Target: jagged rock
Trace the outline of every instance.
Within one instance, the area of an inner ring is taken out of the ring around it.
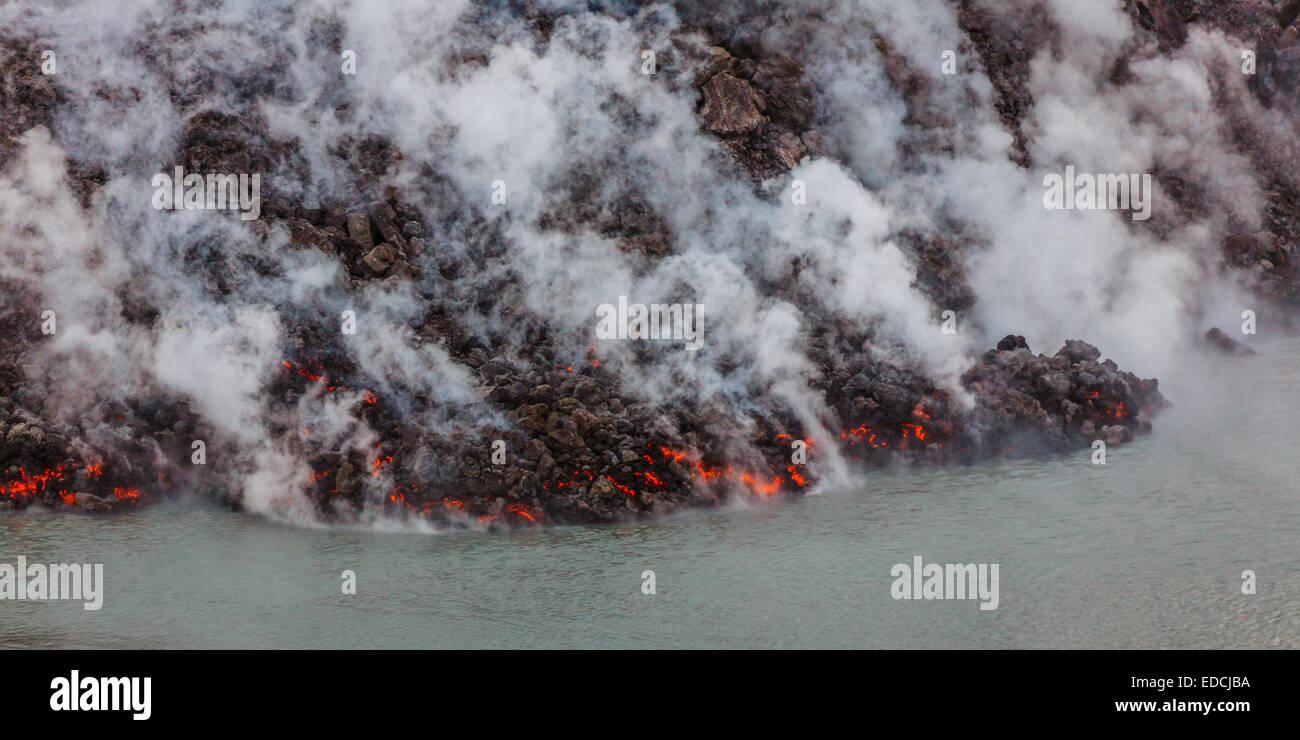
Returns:
[[[383,274],[392,266],[397,259],[398,255],[395,249],[386,243],[381,243],[365,255],[363,259],[364,263],[376,274]]]
[[[1015,335],[1008,335],[997,343],[996,348],[999,351],[1009,351],[1017,349],[1029,349],[1026,341],[1023,336]]]
[[[357,471],[350,461],[345,460],[340,464],[335,477],[335,487],[343,496],[351,496],[357,493],[360,488],[361,482]]]
[[[986,353],[980,363],[962,376],[962,383],[975,395],[976,405],[971,425],[979,434],[973,442],[975,449],[1002,448],[1002,452],[1027,453],[1052,450],[1064,451],[1089,444],[1098,427],[1114,427],[1108,434],[1116,444],[1131,440],[1134,430],[1145,433],[1151,429],[1147,417],[1166,404],[1155,380],[1143,380],[1120,370],[1111,361],[1097,362],[1100,354],[1092,345],[1072,339],[1053,356],[1033,355],[1020,336],[1008,336],[999,343],[999,349]]]
[[[734,76],[736,72],[737,62],[733,56],[724,48],[720,46],[712,46],[709,51],[709,56],[701,65],[694,84],[699,87],[721,73],[726,73]]]
[[[369,218],[365,213],[355,212],[347,214],[347,230],[351,239],[361,245],[363,249],[368,251],[374,247]]]
[[[806,149],[800,139],[794,134],[786,132],[779,137],[775,152],[778,160],[784,168],[791,169],[798,165],[805,153]]]
[[[376,228],[382,236],[385,243],[392,245],[397,251],[406,252],[407,241],[396,224],[396,215],[393,209],[388,203],[381,201],[371,202],[368,208],[368,213]]]
[[[1101,427],[1100,434],[1100,439],[1109,446],[1117,446],[1128,442],[1133,439],[1133,433],[1127,426],[1121,425],[1110,425]]]
[[[1069,378],[1065,373],[1057,372],[1053,372],[1040,376],[1040,382],[1046,391],[1058,397],[1064,397],[1070,392],[1072,385]]]
[[[574,449],[583,446],[583,441],[575,425],[571,419],[565,419],[554,426],[547,432],[547,437],[553,441],[563,449]]]
[[[1100,351],[1094,346],[1083,341],[1070,339],[1066,341],[1065,345],[1058,351],[1057,356],[1065,357],[1075,363],[1082,362],[1091,362],[1097,360],[1100,356]],[[1023,337],[1019,337],[1021,344],[1025,343]]]
[[[759,108],[761,98],[749,83],[725,73],[720,73],[703,85],[704,102],[700,115],[705,126],[711,131],[721,134],[739,134],[753,131],[765,120]]]
[[[538,479],[549,481],[553,479],[556,471],[556,465],[554,459],[548,454],[543,454],[539,459],[536,470]]]
[[[571,418],[575,425],[579,435],[585,437],[589,429],[593,427],[598,421],[596,417],[584,408],[577,408],[571,413]]]
[[[591,487],[591,494],[598,499],[610,499],[618,496],[619,492],[608,479],[603,477],[596,480]]]
[[[788,56],[778,54],[762,59],[752,77],[753,84],[760,90],[767,105],[768,116],[796,132],[805,130],[814,118],[814,91],[811,85],[802,80],[804,69],[799,62]]]
[[[805,146],[807,155],[815,158],[829,156],[829,149],[825,137],[819,131],[806,131],[800,137],[801,141]]]
[[[397,261],[389,272],[384,282],[390,285],[396,285],[414,278],[415,272],[409,264],[401,261]]]

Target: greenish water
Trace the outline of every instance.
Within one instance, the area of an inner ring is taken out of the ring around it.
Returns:
[[[1290,342],[1251,359],[1206,359],[1204,391],[1165,387],[1177,405],[1158,419],[1155,435],[1110,453],[1107,466],[1093,466],[1086,451],[1066,457],[938,470],[872,472],[853,489],[751,508],[702,512],[645,523],[495,534],[463,532],[428,534],[298,528],[191,504],[148,509],[125,516],[87,516],[34,512],[0,516],[0,561],[102,562],[107,590],[102,611],[86,612],[78,602],[0,602],[0,647],[278,648],[1021,647],[1300,647],[1300,466],[1295,439],[1300,343]],[[918,554],[928,562],[998,563],[1000,605],[982,612],[977,601],[894,601],[890,568]],[[341,594],[340,572],[357,572],[357,595]],[[1241,594],[1241,572],[1257,572],[1258,594]],[[641,572],[655,570],[657,594],[641,594]]]

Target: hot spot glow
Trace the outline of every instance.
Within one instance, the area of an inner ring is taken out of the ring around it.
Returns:
[[[0,497],[20,501],[49,492],[56,494],[66,505],[74,503],[76,491],[69,487],[69,479],[76,470],[76,466],[61,464],[34,474],[29,474],[22,468],[17,469],[17,477],[0,484]],[[139,500],[141,496],[140,489],[117,487],[112,490],[112,495],[119,499]],[[99,479],[104,475],[102,462],[85,466],[87,477]]]

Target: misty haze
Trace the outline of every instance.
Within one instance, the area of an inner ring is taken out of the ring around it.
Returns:
[[[20,0],[0,6],[0,565],[0,648],[895,648],[1300,648],[1300,465],[1294,437],[1300,390],[1300,27],[1300,5],[1259,0],[844,0],[836,2],[620,2]],[[29,576],[19,559],[65,573],[103,573],[78,588]]]

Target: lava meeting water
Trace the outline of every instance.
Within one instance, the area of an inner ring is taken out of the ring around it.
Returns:
[[[869,471],[854,488],[795,500],[713,510],[624,525],[430,534],[292,527],[199,504],[170,504],[121,515],[98,516],[29,511],[0,517],[0,562],[104,563],[103,609],[85,612],[80,602],[0,601],[0,647],[209,648],[651,648],[655,647],[1170,648],[1300,647],[1300,470],[1294,435],[1300,383],[1300,341],[1288,340],[1248,358],[1202,357],[1186,369],[1203,380],[1180,388],[1178,377],[1161,384],[1174,405],[1157,417],[1154,435],[1109,452],[1105,467],[1091,464],[1091,449],[1055,458],[932,469]],[[928,562],[1000,564],[998,609],[981,612],[978,600],[910,601],[891,598],[891,567],[920,555]],[[357,594],[342,594],[340,573],[355,571]],[[1256,571],[1257,594],[1242,594],[1244,570]],[[657,594],[641,593],[644,570],[654,570]]]

